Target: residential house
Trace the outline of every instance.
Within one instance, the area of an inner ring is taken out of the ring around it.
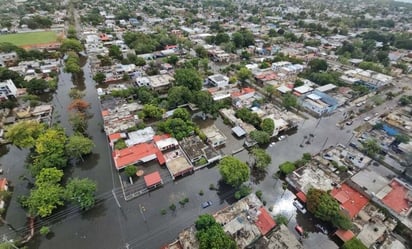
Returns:
[[[0,53],[0,67],[8,67],[13,65],[16,64],[18,60],[18,56],[16,52],[10,52],[8,53]]]
[[[10,79],[7,80],[2,82],[0,82],[0,99],[9,99],[10,97],[15,98],[17,95],[17,88],[14,83],[11,79]]]
[[[229,78],[223,75],[219,74],[215,74],[208,77],[207,80],[208,84],[209,84],[214,87],[223,88],[229,85]]]
[[[217,147],[225,144],[227,139],[225,135],[214,125],[202,129],[202,132],[206,135],[208,143],[214,147]]]
[[[301,105],[309,111],[319,116],[332,113],[338,106],[338,101],[329,95],[325,93],[316,90],[311,93],[305,96],[303,100],[301,101]]]

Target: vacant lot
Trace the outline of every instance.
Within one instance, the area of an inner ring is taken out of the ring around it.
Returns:
[[[35,44],[48,43],[53,42],[57,40],[57,35],[56,33],[51,31],[46,31],[48,32],[36,32],[20,33],[14,34],[0,35],[0,43],[4,42],[8,42],[13,44],[17,46],[31,45]]]

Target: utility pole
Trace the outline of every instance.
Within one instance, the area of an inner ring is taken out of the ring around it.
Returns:
[[[142,216],[145,223],[147,222],[146,219],[145,215],[144,214],[145,210],[146,212],[144,205],[143,207],[140,203],[139,206],[139,210]]]

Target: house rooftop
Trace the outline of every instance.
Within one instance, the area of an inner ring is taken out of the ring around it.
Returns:
[[[129,165],[140,163],[145,163],[157,158],[160,164],[164,164],[164,158],[162,154],[158,148],[152,143],[141,143],[143,144],[138,144],[131,147],[120,150],[115,150],[113,153],[113,158],[115,163],[115,167],[119,170]]]
[[[340,204],[341,206],[347,213],[351,219],[355,217],[367,204],[368,203],[368,199],[363,195],[357,191],[346,184],[342,184],[342,185],[333,189],[332,188],[331,194]]]
[[[151,187],[162,183],[162,180],[160,175],[158,171],[156,171],[152,173],[145,176],[144,177],[145,182],[147,187]]]
[[[408,215],[411,211],[412,205],[411,199],[412,200],[412,187],[403,182],[397,179],[393,179],[389,185],[390,187],[390,191],[381,200],[383,203],[397,213],[404,216]]]

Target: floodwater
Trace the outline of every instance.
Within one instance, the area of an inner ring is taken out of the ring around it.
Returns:
[[[95,145],[92,154],[84,158],[84,162],[79,162],[75,165],[69,165],[65,170],[65,178],[76,177],[82,178],[87,177],[97,182],[97,189],[98,205],[93,209],[87,212],[81,212],[76,208],[69,205],[56,211],[52,216],[42,220],[43,224],[51,226],[52,232],[50,236],[46,237],[37,236],[28,244],[29,248],[85,248],[81,244],[66,234],[73,235],[85,241],[86,236],[81,234],[81,228],[85,222],[89,222],[98,217],[106,215],[107,206],[113,206],[111,192],[118,182],[114,174],[105,134],[102,131],[102,119],[100,113],[100,105],[87,58],[82,58],[84,74],[73,82],[71,74],[65,73],[62,69],[59,75],[58,90],[53,94],[46,94],[42,96],[42,100],[50,100],[54,107],[53,123],[57,123],[63,127],[68,135],[74,134],[69,122],[68,107],[71,101],[68,94],[73,87],[84,91],[85,95],[84,99],[91,104],[90,112],[92,115],[88,122],[87,134],[94,141]],[[12,239],[18,236],[24,236],[28,231],[26,224],[27,220],[25,212],[17,201],[19,196],[28,194],[31,180],[30,174],[25,167],[25,160],[29,151],[24,149],[23,150],[11,145],[0,146],[0,164],[4,171],[4,176],[9,179],[13,189],[13,195],[5,218],[11,226],[2,225],[0,233],[8,239]],[[63,225],[57,225],[70,219],[72,221]],[[106,228],[111,226],[107,224]]]

